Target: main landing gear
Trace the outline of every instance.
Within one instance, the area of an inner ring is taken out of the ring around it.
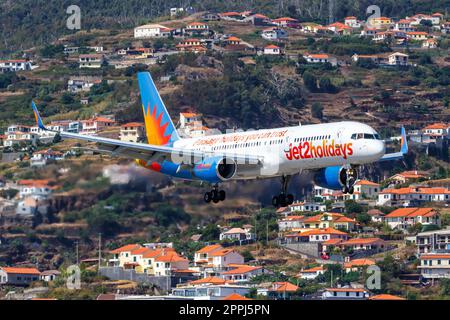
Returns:
[[[218,190],[218,185],[215,185],[213,189],[209,192],[206,192],[204,195],[204,200],[206,203],[210,203],[212,201],[213,203],[217,203],[221,201],[224,201],[226,197],[226,192],[223,190]]]
[[[342,180],[344,182],[343,193],[346,194],[353,194],[354,192],[354,185],[356,181],[358,178],[358,173],[357,169],[353,167],[349,167],[349,168],[342,171],[343,175]]]
[[[294,202],[294,196],[291,194],[287,194],[287,191],[289,183],[291,179],[291,176],[282,176],[282,191],[279,196],[274,196],[272,199],[272,205],[275,207],[284,207],[290,205]]]

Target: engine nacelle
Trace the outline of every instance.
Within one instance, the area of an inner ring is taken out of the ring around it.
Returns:
[[[314,176],[314,180],[315,184],[321,187],[334,190],[340,190],[346,185],[347,179],[347,169],[341,166],[334,166],[332,167],[327,167],[319,170]],[[353,181],[357,181],[357,170],[353,170]]]
[[[207,181],[212,183],[216,183],[229,180],[233,178],[236,173],[237,169],[237,165],[235,161],[229,158],[223,157],[215,157],[211,158],[208,158],[196,164],[195,165],[192,172],[194,176],[202,180]]]

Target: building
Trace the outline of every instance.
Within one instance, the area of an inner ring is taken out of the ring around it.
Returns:
[[[109,259],[109,264],[115,266],[120,267],[124,267],[125,264],[129,259],[131,255],[131,252],[141,247],[140,245],[136,244],[129,244],[116,249],[109,252],[113,257],[114,258]]]
[[[101,83],[102,79],[101,77],[91,77],[85,76],[83,77],[70,77],[68,81],[67,90],[72,93],[85,92],[90,90],[94,85],[99,84]]]
[[[361,26],[361,22],[357,20],[358,19],[354,16],[349,16],[344,18],[344,24],[352,28],[360,28]]]
[[[302,212],[317,212],[315,211],[325,212],[326,210],[326,205],[322,203],[309,202],[303,201],[305,202],[295,202],[289,206],[290,211],[293,212],[297,211]]]
[[[299,287],[289,282],[274,282],[265,287],[259,288],[257,290],[257,294],[260,295],[265,296],[272,299],[279,300],[287,300],[298,291]]]
[[[221,273],[222,278],[227,281],[232,281],[236,283],[244,283],[250,281],[254,276],[270,273],[272,273],[265,269],[261,266],[255,266],[241,265],[229,270]]]
[[[244,257],[239,253],[231,249],[223,249],[215,251],[208,256],[212,258],[212,267],[217,270],[222,270],[230,266],[231,265],[240,265],[244,263]]]
[[[359,180],[355,183],[354,188],[354,194],[358,195],[358,200],[360,199],[359,196],[363,199],[368,198],[374,198],[376,199],[380,190],[380,184],[366,180]]]
[[[323,229],[313,229],[305,230],[292,234],[288,234],[285,236],[287,243],[310,242],[317,242],[321,243],[331,239],[348,240],[348,234],[344,232],[331,228],[325,228]]]
[[[184,33],[192,36],[193,35],[209,35],[210,33],[209,25],[203,22],[192,22],[188,24],[187,24],[185,28],[184,29]]]
[[[79,68],[101,68],[104,62],[104,58],[102,54],[81,54],[79,57]]]
[[[378,205],[391,206],[414,206],[426,202],[437,202],[448,203],[450,200],[450,192],[447,188],[441,187],[405,187],[407,188],[391,189],[393,188],[383,190],[379,193],[377,203]]]
[[[249,229],[237,228],[232,228],[226,231],[225,231],[220,234],[220,240],[240,241],[243,240],[253,240],[255,236],[251,233]]]
[[[91,119],[81,121],[82,127],[82,131],[81,129],[80,134],[89,135],[94,135],[103,130],[106,128],[114,126],[117,123],[113,120],[105,117],[96,116]]]
[[[428,34],[427,32],[417,31],[413,31],[411,32],[407,32],[406,34],[408,39],[411,40],[419,41],[423,41],[428,39]]]
[[[73,133],[78,133],[82,124],[78,121],[66,120],[60,120],[58,121],[53,121],[46,127],[50,129],[50,130],[57,131],[63,131]]]
[[[335,34],[342,35],[350,35],[352,32],[352,27],[340,22],[336,22],[327,26],[327,29],[331,31]]]
[[[418,267],[420,270],[422,277],[426,279],[431,279],[450,278],[450,253],[428,253],[420,255],[420,264]]]
[[[188,52],[201,53],[205,53],[207,50],[203,43],[200,39],[196,39],[195,38],[191,39],[187,39],[183,40],[178,44],[176,46],[177,50],[181,52]]]
[[[374,222],[382,223],[385,215],[384,213],[377,209],[371,209],[366,213],[372,218],[370,219]]]
[[[423,135],[427,136],[434,139],[442,137],[448,137],[450,134],[450,124],[444,123],[435,123],[425,127],[421,130]]]
[[[10,285],[25,286],[30,284],[35,281],[38,281],[40,277],[40,271],[35,268],[10,267],[9,267],[0,267],[0,285]]]
[[[43,271],[40,275],[40,280],[47,282],[53,281],[57,279],[56,278],[60,276],[60,271],[56,270],[46,270],[48,271]]]
[[[332,61],[329,55],[327,54],[306,54],[302,56],[306,59],[306,61],[309,63],[333,63],[330,61]]]
[[[33,197],[35,199],[43,199],[48,198],[55,188],[52,184],[50,180],[18,180],[17,184],[19,188],[19,198]]]
[[[347,273],[350,272],[358,272],[362,270],[360,269],[366,268],[372,265],[375,265],[375,261],[371,259],[363,258],[361,259],[355,259],[344,263],[344,269]]]
[[[161,37],[169,37],[172,33],[172,29],[158,24],[147,24],[135,28],[134,31],[134,38],[139,39],[151,38],[156,37],[156,38]]]
[[[30,166],[33,167],[41,167],[45,166],[49,163],[52,163],[58,160],[62,160],[63,158],[63,153],[58,151],[55,151],[51,149],[46,149],[48,150],[43,150],[35,152],[32,156],[30,160]]]
[[[41,198],[31,197],[33,196],[29,196],[21,200],[17,203],[16,211],[15,212],[17,216],[22,216],[22,217],[26,216],[29,217],[34,216],[38,213],[45,214],[47,213],[48,207],[47,202]]]
[[[414,19],[400,19],[395,25],[395,30],[397,30],[405,32],[412,32],[416,30],[416,27],[411,24],[414,22]]]
[[[155,276],[170,276],[174,272],[181,270],[185,270],[189,268],[189,261],[185,258],[182,257],[172,250],[161,249],[161,254],[154,259],[153,267]]]
[[[182,112],[184,113],[180,113],[180,117],[179,120],[180,124],[180,128],[184,128],[183,129],[191,125],[198,124],[199,124],[201,127],[202,123],[201,115],[199,114],[194,113],[190,112]]]
[[[354,251],[361,251],[359,250],[367,251],[372,250],[370,251],[375,251],[377,252],[382,251],[386,248],[386,244],[385,241],[379,238],[352,238],[339,244],[340,247],[346,249],[351,249]]]
[[[134,142],[144,142],[146,137],[144,123],[132,122],[121,125],[119,137],[121,141]]]
[[[3,143],[5,147],[11,147],[15,146],[24,147],[30,145],[36,146],[39,139],[39,137],[37,134],[29,132],[19,132],[21,131],[13,132],[9,132],[9,130]]]
[[[326,288],[322,295],[322,299],[327,300],[365,300],[369,298],[369,294],[365,289],[359,288]]]
[[[263,54],[266,55],[281,55],[282,53],[281,48],[277,46],[272,44],[265,47],[264,48]]]
[[[417,182],[425,179],[429,176],[427,172],[414,170],[415,171],[406,171],[396,174],[389,178],[390,181],[396,184],[401,184]]]
[[[329,228],[333,228],[345,230],[353,230],[358,223],[353,219],[346,217],[342,214],[336,213],[325,213],[319,214],[314,216],[308,217],[303,220],[303,228],[323,228],[321,229]]]
[[[221,20],[231,20],[238,21],[243,20],[244,17],[242,17],[241,13],[235,12],[225,12],[223,13],[219,13],[219,16]]]
[[[376,18],[372,18],[368,21],[371,27],[374,27],[380,29],[386,29],[390,27],[393,23],[392,24],[392,19],[387,17],[374,17]]]
[[[445,229],[418,233],[416,236],[415,243],[417,247],[418,254],[437,252],[450,252],[450,225]]]
[[[0,60],[0,72],[14,72],[31,70],[32,68],[31,62],[26,60]]]
[[[288,32],[281,28],[277,27],[273,27],[265,29],[261,32],[261,36],[262,38],[270,41],[271,40],[279,40],[288,38]]]
[[[194,257],[194,264],[197,266],[201,265],[212,264],[213,257],[212,256],[213,253],[224,249],[220,244],[212,244],[214,245],[210,245],[206,246],[199,250],[195,252]]]
[[[397,52],[393,53],[388,53],[373,55],[366,55],[354,54],[351,59],[355,62],[362,60],[368,60],[372,62],[376,65],[387,66],[409,66],[409,55]]]
[[[316,266],[318,267],[308,268],[310,269],[305,269],[299,272],[298,277],[305,280],[313,280],[317,278],[318,276],[323,274],[324,272],[325,271],[323,266]]]
[[[408,228],[420,223],[422,225],[435,225],[440,226],[440,218],[439,214],[435,209],[431,208],[399,208],[386,215],[383,220],[392,229],[405,230]]]
[[[222,300],[226,297],[228,297],[233,294],[238,294],[239,296],[243,296],[249,293],[250,287],[242,285],[230,284],[201,284],[191,285],[190,283],[186,285],[180,285],[173,289],[172,290],[172,297],[183,297],[190,298],[194,300]]]
[[[284,218],[278,220],[278,225],[280,233],[281,232],[285,231],[289,231],[293,229],[298,229],[303,227],[303,221],[306,217],[302,215],[290,215],[292,216],[287,216]]]
[[[434,49],[438,47],[438,40],[434,38],[430,38],[422,42],[422,48],[430,49]]]
[[[289,27],[296,28],[300,25],[299,24],[298,20],[293,18],[287,17],[284,17],[280,18],[274,19],[273,18],[272,23],[280,27]]]
[[[369,300],[406,300],[406,299],[401,297],[389,294],[380,294],[369,297]]]

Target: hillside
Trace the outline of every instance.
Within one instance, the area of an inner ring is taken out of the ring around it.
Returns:
[[[1,0],[0,5],[0,28],[1,32],[0,47],[0,53],[10,54],[17,50],[25,50],[32,46],[48,44],[65,34],[73,33],[65,27],[67,17],[66,8],[73,4],[78,5],[82,10],[82,30],[113,28],[117,29],[130,28],[160,16],[168,16],[170,7],[180,7],[180,1],[170,0],[163,1],[159,0],[99,1],[80,0],[76,1],[63,0],[57,1]],[[382,15],[396,17],[409,15],[420,12],[434,12],[438,11],[445,13],[450,6],[450,0],[431,1],[407,0],[392,1],[394,0],[361,1],[343,0],[329,12],[329,1],[317,0],[308,0],[304,1],[294,0],[257,0],[229,1],[204,0],[200,1],[182,1],[181,5],[186,6],[191,5],[198,11],[210,10],[219,12],[224,11],[246,10],[250,9],[262,12],[271,17],[286,15],[301,19],[315,20],[319,22],[327,22],[331,16],[333,20],[338,20],[348,15],[354,15],[361,19],[366,17],[365,11],[368,6],[374,4],[380,6]]]

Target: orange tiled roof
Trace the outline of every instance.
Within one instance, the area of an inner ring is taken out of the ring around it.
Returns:
[[[298,21],[296,19],[288,17],[280,17],[282,18],[278,18],[271,21],[275,22],[288,21],[294,22]]]
[[[342,239],[334,238],[335,239],[330,239],[326,241],[322,242],[322,245],[336,245],[342,242],[343,241]]]
[[[368,180],[360,180],[358,181],[354,184],[359,185],[366,185],[375,186],[379,186],[379,184],[374,182],[372,182]]]
[[[399,194],[397,195],[406,194],[430,194],[428,195],[437,194],[450,194],[450,192],[447,188],[439,187],[421,187],[417,188],[409,187],[405,187],[407,188],[391,189],[385,189],[379,193],[384,194]]]
[[[0,267],[0,269],[1,269],[7,273],[16,274],[23,274],[36,275],[40,275],[41,273],[38,269],[34,268],[13,267]]]
[[[347,233],[337,230],[333,228],[325,228],[323,229],[314,229],[303,232],[298,235],[302,236],[306,236],[315,235],[326,234],[343,235],[347,235]]]
[[[173,251],[169,251],[155,258],[155,261],[162,262],[177,262],[188,261],[188,260],[182,257],[177,253]]]
[[[365,266],[375,265],[375,261],[371,259],[367,259],[363,258],[361,259],[355,259],[348,262],[344,264],[344,268],[360,267]]]
[[[143,123],[137,122],[129,122],[131,123],[122,124],[121,127],[143,127],[144,125]]]
[[[411,32],[407,32],[408,35],[428,35],[428,33],[426,32],[417,31],[413,31]]]
[[[352,219],[344,216],[345,217],[340,217],[335,220],[334,222],[342,222],[355,223],[355,220]]]
[[[208,277],[196,280],[191,281],[188,283],[192,285],[201,284],[225,284],[226,282],[226,281],[220,278],[212,276]]]
[[[311,273],[315,272],[314,273],[318,271],[322,271],[324,270],[323,266],[316,266],[318,267],[314,267],[300,271],[300,273]]]
[[[275,45],[272,44],[267,46],[266,45],[265,49],[279,49],[279,47]]]
[[[347,245],[364,244],[368,244],[375,243],[380,241],[384,242],[382,239],[378,238],[353,238],[342,242],[342,245]]]
[[[325,59],[329,58],[329,55],[327,54],[310,54],[306,55],[312,58],[321,59]]]
[[[288,282],[274,282],[272,285],[272,290],[270,291],[281,292],[294,292],[298,290],[299,288],[299,287],[295,285]]]
[[[249,298],[247,298],[245,297],[236,293],[233,293],[229,295],[226,297],[222,299],[224,300],[253,300]]]
[[[215,245],[210,245],[206,246],[201,249],[195,252],[198,253],[209,253],[213,251],[223,249],[223,247],[219,244],[213,244]]]
[[[424,128],[425,129],[446,129],[450,127],[450,125],[449,124],[441,123],[435,123],[430,125],[429,125]]]
[[[232,37],[227,38],[227,41],[240,41],[242,40],[234,36],[230,36]]]
[[[229,270],[222,273],[223,275],[242,274],[257,270],[262,269],[262,267],[258,266],[254,266],[242,265],[244,266],[240,266],[235,269]]]
[[[224,256],[228,254],[233,252],[235,250],[229,249],[224,249],[215,251],[209,255],[213,256]]]
[[[420,259],[439,259],[450,259],[450,253],[444,253],[442,254],[424,254],[420,256]]]
[[[137,248],[131,251],[131,255],[141,255],[145,253],[147,251],[151,250],[151,249],[144,247],[139,247],[141,248]]]
[[[387,294],[378,294],[380,295],[375,295],[369,298],[369,300],[405,300],[407,299],[398,296]]]
[[[385,216],[385,218],[406,217],[414,217],[421,216],[428,217],[437,214],[437,212],[432,208],[399,208],[390,213]]]
[[[138,244],[130,244],[123,246],[114,250],[110,251],[111,254],[117,254],[123,252],[130,252],[139,248],[141,248],[142,247]]]

